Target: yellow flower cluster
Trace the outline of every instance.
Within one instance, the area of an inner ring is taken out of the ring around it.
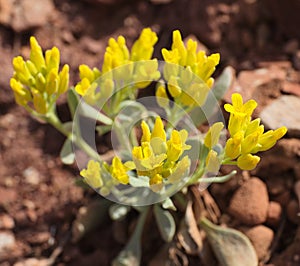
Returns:
[[[10,85],[14,93],[16,102],[20,105],[25,107],[29,110],[34,110],[41,114],[46,114],[53,105],[59,96],[67,90],[69,85],[69,66],[65,64],[59,73],[60,55],[58,48],[54,47],[50,50],[47,50],[44,57],[42,50],[37,41],[34,37],[30,37],[30,43],[31,48],[30,55],[30,59],[26,61],[20,56],[14,57],[13,62],[14,74],[10,81]],[[33,102],[33,108],[29,103]]]
[[[182,40],[181,33],[177,30],[173,32],[173,43],[170,51],[166,49],[162,49],[162,54],[166,64],[164,67],[164,77],[167,82],[167,88],[170,94],[174,99],[178,103],[185,106],[201,106],[205,101],[210,88],[212,87],[214,80],[211,76],[215,70],[215,66],[219,64],[220,56],[218,53],[207,56],[204,51],[197,51],[197,42],[189,39],[186,46]],[[166,87],[162,86],[158,86],[156,96],[167,99]]]
[[[115,157],[112,164],[112,167],[114,167],[114,172],[113,177],[115,178],[111,178],[108,174],[109,167],[105,164],[103,168],[101,165],[98,161],[90,160],[87,165],[87,168],[82,170],[79,174],[84,178],[85,182],[95,189],[99,189],[100,194],[104,196],[107,196],[110,192],[113,187],[119,183],[118,177],[117,179],[115,175],[116,174],[118,174],[118,171],[122,171],[119,167],[119,162],[120,162],[119,158]]]
[[[185,130],[178,131],[173,129],[169,140],[167,140],[166,134],[163,123],[160,117],[157,117],[151,134],[151,132],[147,124],[143,121],[141,125],[142,129],[142,133],[141,146],[134,147],[132,151],[132,156],[136,171],[139,176],[146,176],[150,178],[150,186],[154,191],[162,189],[164,179],[168,179],[169,182],[173,183],[179,181],[187,168],[189,168],[189,160],[187,155],[183,159],[179,160],[184,151],[190,149],[191,147],[185,143],[189,133]]]
[[[142,131],[141,146],[135,146],[132,150],[132,155],[133,161],[128,161],[123,164],[119,157],[114,157],[111,165],[104,163],[104,170],[109,172],[114,181],[125,185],[130,183],[130,179],[127,172],[135,169],[137,176],[145,176],[149,178],[149,186],[154,191],[161,191],[165,180],[170,183],[175,183],[183,179],[189,170],[190,164],[189,156],[185,156],[181,159],[180,159],[184,151],[189,150],[191,147],[185,144],[188,134],[186,130],[176,131],[178,130],[172,130],[170,138],[167,140],[166,134],[163,123],[160,117],[157,117],[153,128],[152,133],[144,120],[141,124]],[[101,173],[100,164],[90,161],[86,169],[81,171],[81,175],[94,187],[101,187],[103,183],[100,172]],[[96,169],[97,174],[94,173]]]
[[[154,46],[158,39],[156,33],[149,28],[145,28],[141,33],[139,38],[133,45],[130,52],[127,46],[125,38],[121,35],[116,39],[110,37],[106,50],[102,67],[102,74],[98,68],[91,69],[85,65],[81,65],[79,69],[80,73],[80,81],[75,88],[78,94],[84,96],[88,103],[92,104],[96,102],[101,98],[108,99],[113,93],[115,89],[117,90],[130,85],[135,88],[144,88],[149,85],[152,81],[159,79],[160,75],[157,59],[151,59],[154,50]],[[100,82],[101,84],[96,83],[99,77],[102,77]],[[98,86],[100,87],[100,92],[95,93]],[[121,98],[127,98],[126,94]]]
[[[264,133],[264,126],[260,124],[260,119],[251,120],[251,116],[257,105],[256,100],[250,100],[244,104],[241,94],[235,93],[232,96],[232,104],[225,104],[224,107],[226,111],[230,113],[228,129],[231,137],[227,140],[225,148],[225,160],[235,161],[236,160],[238,167],[244,170],[250,170],[254,169],[260,160],[260,156],[252,155],[261,151],[265,151],[273,147],[279,139],[285,135],[287,131],[286,127],[281,127],[275,130],[270,130]]]

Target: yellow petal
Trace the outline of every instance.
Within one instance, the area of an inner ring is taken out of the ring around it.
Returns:
[[[259,162],[260,161],[260,157],[252,155],[253,154],[243,154],[245,155],[241,155],[237,160],[237,165],[240,169],[245,170],[253,170]]]
[[[161,106],[163,108],[168,108],[169,106],[169,99],[166,92],[165,85],[161,83],[158,83],[158,85],[156,91],[156,100],[159,106]]]
[[[206,161],[206,169],[208,172],[217,173],[219,171],[220,167],[220,160],[219,160],[217,152],[213,150],[210,150],[207,156]]]
[[[165,141],[166,141],[166,134],[164,130],[164,126],[162,121],[160,117],[158,116],[155,121],[154,127],[151,135],[151,139],[156,138],[156,137],[160,138]]]
[[[149,142],[151,137],[151,133],[149,127],[145,121],[142,121],[141,125],[142,131],[142,135],[141,142]]]
[[[175,98],[181,96],[179,95],[183,92],[182,91],[179,85],[177,79],[178,81],[178,78],[174,76],[171,76],[171,77],[168,82],[168,91],[170,92],[171,96]]]
[[[59,84],[57,92],[59,96],[60,95],[67,91],[67,90],[69,86],[69,65],[66,64],[62,69],[62,70],[59,74]]]
[[[206,135],[204,140],[204,144],[207,148],[211,149],[213,147],[217,144],[218,144],[219,139],[220,135],[221,132],[224,127],[224,124],[221,122],[217,122],[212,125]]]
[[[31,60],[39,71],[45,67],[45,60],[43,54],[42,49],[38,43],[35,37],[31,36],[33,37],[30,37],[30,44],[31,48],[30,57],[30,62]]]
[[[226,143],[225,148],[225,153],[229,158],[234,159],[238,157],[241,153],[241,144],[243,140],[243,133],[241,132],[237,132],[239,133],[235,134],[233,138],[229,138]]]
[[[103,186],[103,181],[101,175],[101,170],[100,163],[92,160],[91,160],[88,162],[87,169],[83,169],[80,173],[80,175],[84,177],[85,181],[91,186],[94,188],[98,188]]]

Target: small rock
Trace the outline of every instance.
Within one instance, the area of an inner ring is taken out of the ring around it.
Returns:
[[[299,208],[299,204],[297,200],[292,200],[287,204],[286,211],[287,217],[291,222],[295,224],[299,224],[300,220],[299,212],[300,212]]]
[[[31,221],[35,223],[37,221],[38,217],[36,211],[32,209],[28,209],[26,212],[27,216],[29,219]]]
[[[279,61],[262,61],[257,63],[257,66],[260,68],[274,68],[274,67],[279,69],[286,70],[290,70],[292,67],[292,65],[290,61],[286,60],[283,60]],[[285,75],[284,72],[281,72],[282,75]],[[282,78],[280,75],[280,79]]]
[[[269,203],[267,215],[267,219],[266,223],[271,226],[277,227],[279,225],[282,213],[282,209],[281,205],[277,202],[271,201]]]
[[[231,102],[231,95],[236,92],[241,94],[246,102],[250,99],[255,99],[259,105],[257,110],[268,103],[268,101],[272,100],[277,97],[281,95],[280,91],[282,86],[280,84],[286,80],[287,73],[285,65],[283,66],[281,61],[277,62],[276,61],[269,65],[265,67],[254,70],[245,70],[240,72],[237,78],[235,85],[228,90],[224,96],[224,100],[227,102]]]
[[[269,202],[267,188],[264,182],[263,182],[258,178],[254,177],[245,182],[235,193],[232,198],[229,205],[228,212],[238,220],[243,223],[249,225],[255,225],[260,224],[265,222],[267,218],[267,213]]]
[[[33,4],[32,0],[24,0],[20,1],[10,0],[1,0],[0,5],[0,23],[1,23],[7,26],[11,26],[16,32],[24,31],[34,27],[40,27],[46,24],[54,10],[54,6],[52,1],[50,0],[37,1]]]
[[[282,90],[283,92],[295,95],[300,97],[300,84],[295,82],[285,81],[284,83],[283,81]]]
[[[18,262],[13,265],[16,266],[46,266],[50,265],[50,263],[49,259],[39,259],[33,258],[29,258]]]
[[[267,227],[262,225],[259,225],[254,227],[247,229],[242,230],[252,243],[257,254],[259,260],[261,261],[269,257],[269,250],[271,246],[274,237],[274,233],[271,229]]]
[[[38,185],[40,182],[40,175],[38,171],[33,167],[29,167],[23,171],[23,176],[25,177],[25,181],[29,184],[34,185]]]
[[[31,244],[35,244],[33,245],[45,243],[49,240],[51,236],[50,232],[38,232],[36,233],[31,234],[33,233],[31,233],[29,238],[27,238],[27,241]]]
[[[14,247],[16,242],[14,235],[10,232],[0,232],[0,254],[6,252]]]
[[[7,214],[2,214],[0,217],[0,229],[10,229],[14,228],[15,224],[13,218]]]
[[[288,130],[288,134],[291,136],[300,137],[300,118],[299,114],[294,110],[300,110],[300,97],[292,95],[284,95],[277,99],[272,102],[269,106],[265,107],[260,116],[264,124],[269,128],[273,130],[282,126],[286,126]]]
[[[0,22],[1,24],[8,25],[10,23],[11,17],[10,15],[13,11],[14,6],[13,5],[14,0],[0,0]]]

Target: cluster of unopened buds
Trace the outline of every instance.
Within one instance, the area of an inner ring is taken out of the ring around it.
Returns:
[[[67,137],[61,153],[63,162],[71,164],[77,159],[75,149],[79,148],[87,154],[88,160],[78,163],[83,180],[99,193],[120,203],[139,205],[161,202],[168,202],[163,207],[175,209],[170,198],[177,192],[205,180],[211,182],[217,177],[221,165],[235,165],[243,170],[253,170],[261,159],[257,153],[270,149],[288,130],[284,127],[265,132],[259,118],[252,119],[253,112],[257,105],[256,101],[250,100],[244,103],[241,95],[237,93],[232,95],[232,104],[225,104],[224,109],[230,114],[228,125],[229,138],[226,137],[224,120],[214,123],[210,121],[211,115],[204,112],[217,106],[208,106],[213,102],[217,103],[222,96],[215,94],[215,86],[221,85],[211,77],[220,61],[220,54],[206,55],[205,51],[198,51],[197,42],[190,39],[185,44],[178,30],[174,31],[171,50],[161,49],[163,61],[152,58],[154,46],[158,40],[157,34],[149,28],[145,28],[129,50],[126,44],[126,40],[123,36],[109,39],[101,70],[84,65],[79,66],[79,82],[71,87],[69,83],[69,65],[64,65],[60,71],[60,53],[56,46],[44,53],[34,37],[30,38],[31,51],[29,60],[25,61],[20,55],[13,59],[14,74],[10,82],[17,103],[25,108],[34,116],[51,124]],[[118,143],[115,156],[108,161],[103,161],[96,149],[89,144],[84,137],[82,125],[79,118],[85,118],[95,124],[93,133],[97,132],[102,135],[108,132],[115,132]],[[56,113],[56,100],[66,92],[72,120],[63,124]],[[153,102],[147,106],[150,100],[142,101],[139,96],[140,89],[149,89],[148,96],[155,90]],[[207,133],[200,132],[199,125],[207,121],[209,126]],[[223,85],[223,93],[228,87]],[[204,115],[204,119],[198,119]]]

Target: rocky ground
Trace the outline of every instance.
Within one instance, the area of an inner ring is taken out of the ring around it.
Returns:
[[[128,1],[122,0],[0,0],[0,172],[0,265],[47,265],[50,257],[52,265],[108,265],[121,249],[129,234],[119,232],[135,221],[135,214],[122,224],[105,223],[79,241],[75,241],[71,234],[73,223],[79,208],[88,206],[99,196],[74,184],[78,171],[77,167],[63,165],[58,156],[64,138],[48,125],[40,124],[14,103],[13,95],[9,87],[9,79],[12,74],[11,62],[13,57],[20,54],[27,57],[29,52],[29,36],[34,35],[45,50],[55,45],[60,49],[62,63],[70,64],[72,83],[78,80],[78,66],[83,63],[93,66],[99,66],[109,37],[124,34],[131,44],[143,27],[151,26],[160,35],[155,56],[161,59],[160,48],[169,46],[172,29],[180,29],[184,36],[194,35],[208,52],[221,52],[221,62],[217,75],[226,66],[231,65],[235,71],[233,84],[223,101],[229,101],[232,92],[239,91],[246,99],[255,98],[260,106],[255,115],[260,115],[264,124],[270,129],[285,124],[290,132],[271,150],[265,153],[258,168],[252,172],[240,172],[227,183],[209,186],[209,191],[221,210],[220,221],[245,233],[252,242],[262,265],[289,266],[300,265],[300,219],[298,215],[300,195],[300,120],[298,112],[300,108],[300,33],[298,29],[300,6],[298,0],[291,0],[287,6],[282,1],[228,0],[132,0]],[[157,250],[152,249],[155,238],[144,244],[147,251],[142,264],[158,265],[154,261]],[[182,250],[190,265],[199,265],[198,257]],[[59,112],[63,119],[67,118],[65,101],[60,99]],[[164,243],[157,241],[155,246],[162,247]],[[221,170],[225,173],[231,171],[228,167]]]

